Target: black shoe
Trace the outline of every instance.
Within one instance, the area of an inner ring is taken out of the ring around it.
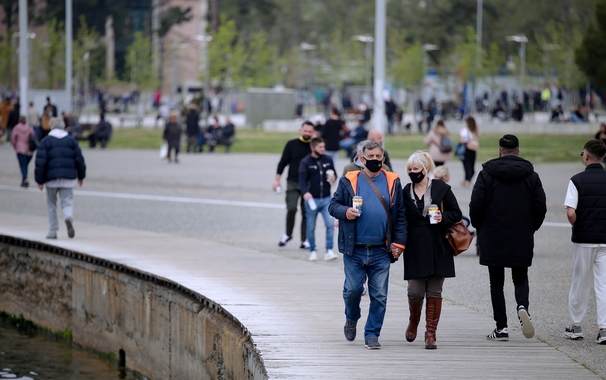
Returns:
[[[27,179],[25,181],[24,179],[21,186],[23,186],[21,187],[27,188],[29,187],[29,183]]]
[[[377,337],[372,337],[365,340],[365,347],[371,350],[381,349],[381,345],[379,342]]]
[[[73,238],[75,235],[75,229],[74,231],[72,220],[68,219],[65,220],[68,236],[69,238]]]
[[[344,326],[344,334],[347,340],[351,341],[355,340],[356,334],[356,329],[357,321],[346,321],[346,322]]]

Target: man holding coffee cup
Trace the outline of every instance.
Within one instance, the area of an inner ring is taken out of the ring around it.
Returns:
[[[352,341],[356,338],[357,321],[361,316],[360,304],[365,279],[368,278],[368,291],[370,299],[369,312],[364,331],[365,345],[368,349],[379,349],[381,346],[378,340],[384,319],[387,298],[390,263],[398,259],[404,250],[407,239],[407,224],[400,180],[396,173],[385,171],[382,167],[384,160],[384,151],[381,143],[370,142],[364,146],[361,161],[364,165],[363,170],[350,172],[340,179],[337,189],[329,205],[329,213],[339,220],[338,248],[343,255],[345,278],[343,292],[346,319],[344,333],[347,340]],[[361,212],[354,207],[354,196],[360,196],[363,200]]]

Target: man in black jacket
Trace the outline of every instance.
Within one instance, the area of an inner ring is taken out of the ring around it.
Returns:
[[[564,203],[567,210],[567,217],[573,228],[572,232],[573,252],[573,274],[569,296],[568,304],[572,325],[565,329],[565,335],[569,338],[574,340],[583,338],[581,324],[588,310],[592,280],[592,273],[596,300],[597,319],[599,330],[596,340],[598,344],[606,344],[606,205],[603,201],[606,197],[606,172],[600,163],[606,155],[606,145],[601,140],[589,140],[581,153],[586,169],[571,178]]]
[[[288,141],[284,148],[281,158],[278,164],[277,171],[272,187],[274,192],[279,193],[281,192],[280,180],[283,172],[288,165],[289,167],[287,179],[286,196],[287,215],[286,216],[286,231],[279,243],[279,246],[284,246],[292,237],[299,198],[301,198],[300,204],[302,217],[301,224],[301,242],[300,249],[306,249],[310,247],[306,237],[306,222],[304,201],[301,196],[298,172],[301,159],[308,155],[310,150],[309,145],[313,134],[315,130],[312,121],[305,121],[300,129],[301,137]]]
[[[200,114],[197,109],[196,105],[192,103],[186,118],[187,149],[187,152],[203,151],[203,145],[199,144],[199,136],[200,132],[199,123]]]
[[[480,264],[488,267],[489,273],[491,298],[496,326],[495,330],[486,337],[490,340],[508,340],[507,319],[504,291],[505,268],[511,268],[517,305],[517,312],[524,336],[530,339],[534,334],[534,329],[528,312],[529,300],[528,268],[532,264],[534,241],[534,234],[543,223],[546,212],[546,197],[539,177],[530,162],[519,157],[519,141],[516,136],[508,134],[499,139],[499,157],[485,163],[476,181],[469,206],[471,222],[477,228],[480,252]]]
[[[309,261],[317,261],[317,254],[315,240],[315,226],[318,213],[321,213],[326,227],[326,251],[323,259],[327,261],[336,259],[337,255],[332,251],[334,240],[334,223],[328,211],[328,206],[331,200],[331,184],[336,181],[336,171],[331,157],[325,154],[325,144],[322,138],[317,137],[312,139],[310,143],[311,153],[302,159],[299,168],[299,185],[305,202],[305,211],[307,220],[306,229],[307,238],[310,245],[310,252]]]
[[[38,145],[35,163],[35,179],[41,192],[46,186],[49,227],[48,239],[56,239],[59,228],[56,209],[57,196],[60,197],[62,210],[69,238],[73,238],[75,234],[73,223],[73,189],[77,184],[81,187],[86,173],[86,165],[77,141],[64,130],[65,126],[64,121],[60,118],[52,118],[50,122],[51,130],[49,134],[41,140]]]

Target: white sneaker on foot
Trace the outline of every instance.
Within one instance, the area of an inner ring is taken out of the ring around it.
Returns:
[[[311,251],[309,258],[309,261],[316,261],[317,259],[317,251],[313,250],[315,251]]]
[[[529,339],[533,337],[535,332],[533,327],[532,320],[528,312],[524,306],[520,305],[518,308],[518,316],[519,320],[522,330],[524,336]]]
[[[302,242],[300,246],[301,249],[309,249],[310,247],[310,242],[309,244],[308,240],[306,240]]]
[[[331,250],[333,249],[328,249],[324,256],[324,260],[327,261],[333,260],[337,259],[338,256]]]

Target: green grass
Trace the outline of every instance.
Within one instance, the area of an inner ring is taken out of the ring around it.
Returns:
[[[520,135],[521,156],[534,163],[553,162],[571,162],[579,160],[579,154],[585,142],[594,137],[587,135]],[[298,137],[298,133],[268,132],[256,129],[242,129],[237,131],[236,141],[230,150],[235,153],[281,153],[286,142],[290,139]],[[159,149],[161,142],[162,129],[122,128],[124,129],[115,129],[113,138],[109,145],[110,148],[131,149]],[[426,150],[423,140],[424,136],[418,135],[398,135],[386,137],[386,148],[393,159],[405,159],[416,150]],[[477,162],[484,162],[497,156],[498,142],[500,135],[481,135]],[[223,152],[224,147],[217,147],[218,152]],[[85,147],[85,141],[81,144]]]

